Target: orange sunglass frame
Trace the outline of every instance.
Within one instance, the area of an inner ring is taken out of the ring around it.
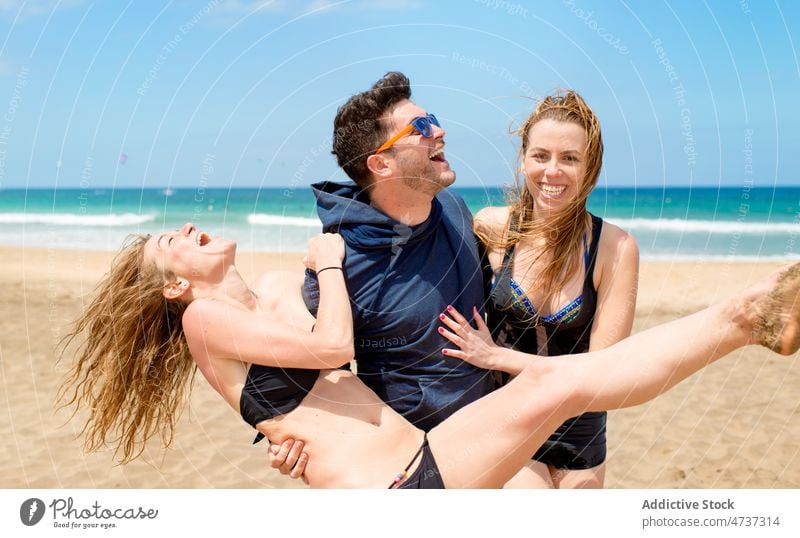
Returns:
[[[399,132],[390,138],[376,150],[375,154],[378,154],[390,148],[400,139],[408,134],[414,129],[425,138],[429,138],[433,136],[433,131],[432,126],[440,127],[438,120],[432,113],[425,116],[420,116],[415,118]]]

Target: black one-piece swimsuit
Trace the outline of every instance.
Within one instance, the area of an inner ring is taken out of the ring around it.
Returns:
[[[594,287],[593,276],[602,224],[602,218],[591,215],[592,225],[591,243],[585,247],[585,277],[581,295],[557,313],[537,319],[536,312],[524,291],[512,278],[514,247],[510,247],[505,254],[502,266],[495,275],[487,306],[488,322],[495,341],[500,345],[528,353],[553,356],[588,352],[592,326],[597,304],[597,293]],[[533,459],[560,469],[588,469],[603,463],[606,457],[606,412],[589,412],[565,421],[534,455]]]

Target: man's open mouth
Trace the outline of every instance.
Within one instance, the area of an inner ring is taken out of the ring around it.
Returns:
[[[430,156],[430,160],[438,162],[442,162],[446,161],[444,154],[444,148],[440,148],[432,153]]]

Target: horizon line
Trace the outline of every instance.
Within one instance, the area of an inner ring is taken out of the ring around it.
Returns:
[[[0,192],[10,190],[85,190],[85,191],[102,189],[113,190],[196,190],[200,189],[207,190],[213,189],[220,190],[254,189],[267,190],[291,190],[310,189],[311,184],[300,187],[294,185],[272,186],[244,185],[234,187],[228,186],[215,186],[205,185],[201,187],[195,186],[168,185],[139,187],[133,186],[95,185],[87,187],[78,186],[0,186]],[[665,185],[597,185],[594,190],[627,188],[625,189],[654,189],[677,188],[716,188],[751,189],[800,188],[800,183],[784,185],[743,185],[695,184],[676,183]],[[490,185],[453,185],[447,188],[476,189],[504,189],[510,184],[492,184]]]

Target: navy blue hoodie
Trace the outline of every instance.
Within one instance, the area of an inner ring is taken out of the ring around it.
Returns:
[[[354,318],[355,354],[358,376],[388,404],[417,426],[428,431],[458,409],[490,392],[493,387],[493,375],[462,361],[444,356],[441,351],[449,342],[438,333],[439,315],[448,305],[452,305],[465,315],[471,315],[473,305],[482,310],[484,302],[484,287],[472,225],[472,217],[463,200],[449,191],[443,191],[433,200],[429,218],[421,224],[411,227],[394,220],[372,206],[367,196],[354,184],[323,182],[312,185],[324,231],[341,233],[346,244],[344,270]],[[315,275],[308,273],[304,289],[304,300],[313,314],[318,306],[319,292]]]

